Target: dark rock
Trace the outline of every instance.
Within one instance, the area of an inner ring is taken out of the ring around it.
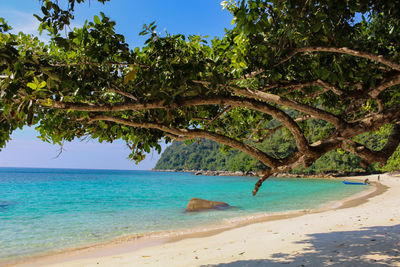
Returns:
[[[196,198],[191,198],[193,199],[190,199],[186,209],[188,211],[198,211],[210,209],[225,209],[230,207],[230,205],[224,202],[218,201],[213,201]]]

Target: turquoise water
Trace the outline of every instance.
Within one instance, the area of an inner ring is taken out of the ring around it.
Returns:
[[[324,203],[350,196],[365,189],[361,186],[344,186],[340,181],[312,179],[294,179],[272,178],[266,181],[255,198],[250,194],[257,179],[246,177],[198,176],[186,173],[177,173],[142,171],[92,170],[9,168],[0,168],[0,262],[19,260],[28,257],[106,241],[126,235],[151,233],[157,231],[184,229],[223,222],[224,220],[253,214],[315,208]],[[188,201],[192,197],[223,201],[237,208],[227,210],[192,213],[184,212]]]

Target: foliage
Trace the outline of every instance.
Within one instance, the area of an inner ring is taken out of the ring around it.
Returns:
[[[65,9],[57,1],[45,0],[42,4],[42,15],[35,16],[42,22],[39,30],[48,32],[52,40],[47,44],[40,43],[38,39],[23,33],[13,35],[4,19],[0,20],[0,135],[0,146],[4,147],[12,131],[25,125],[36,125],[42,140],[57,144],[77,138],[92,138],[107,142],[123,139],[132,151],[130,158],[139,162],[151,148],[161,149],[158,143],[163,137],[167,141],[203,138],[215,141],[223,145],[222,149],[236,148],[266,165],[253,193],[271,174],[288,171],[299,167],[308,168],[317,160],[329,152],[340,149],[358,156],[362,167],[377,163],[383,166],[400,144],[400,71],[399,56],[400,22],[399,1],[365,0],[343,1],[294,0],[284,1],[266,1],[258,0],[224,1],[223,6],[234,15],[234,27],[222,38],[215,38],[209,43],[201,36],[188,36],[157,33],[155,24],[145,25],[142,32],[148,39],[142,48],[131,49],[123,36],[115,31],[115,22],[102,13],[78,28],[71,29],[65,36],[62,31],[73,19],[73,11],[82,0],[68,0]],[[371,134],[386,127],[390,129],[380,145],[365,141],[360,135]],[[282,142],[263,147],[262,141],[280,131]],[[238,154],[238,160],[249,161]],[[315,129],[315,124],[322,125],[322,129]]]

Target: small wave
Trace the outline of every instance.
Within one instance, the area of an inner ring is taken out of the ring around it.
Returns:
[[[0,212],[7,212],[5,211],[9,210],[10,207],[15,205],[18,203],[14,201],[1,201],[0,199]]]

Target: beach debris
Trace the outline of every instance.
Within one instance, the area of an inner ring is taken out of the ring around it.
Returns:
[[[238,254],[241,255],[242,255],[246,252],[242,252],[240,253]]]
[[[230,205],[224,202],[218,201],[213,201],[202,199],[197,198],[193,198],[191,199],[190,199],[188,204],[186,208],[186,211],[198,211],[210,209],[225,209],[230,207]]]
[[[196,256],[193,258],[198,259],[198,257]]]

